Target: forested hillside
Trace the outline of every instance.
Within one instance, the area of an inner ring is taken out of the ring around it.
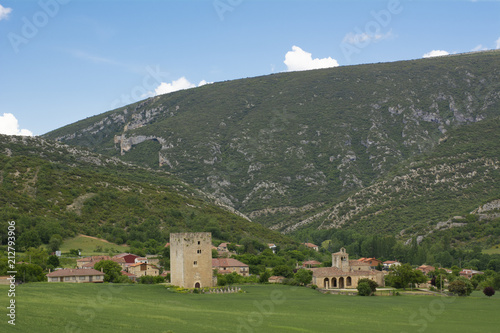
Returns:
[[[272,232],[259,225],[216,205],[202,193],[163,171],[157,171],[131,165],[116,159],[92,153],[87,150],[64,145],[38,138],[7,136],[0,135],[0,220],[3,230],[7,230],[7,221],[16,220],[17,245],[19,250],[49,242],[51,236],[57,234],[65,238],[80,233],[101,237],[118,244],[127,243],[140,247],[162,248],[168,240],[169,232],[210,231],[215,239],[230,241],[239,241],[243,238],[286,243],[291,241],[277,232]],[[5,244],[7,233],[1,233],[0,243]]]

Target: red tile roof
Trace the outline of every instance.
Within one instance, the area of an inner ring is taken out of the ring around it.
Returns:
[[[307,269],[312,271],[314,277],[320,277],[341,276],[356,276],[371,275],[375,275],[378,273],[371,271],[351,271],[345,272],[340,269],[336,267],[323,267],[319,268],[309,268]]]
[[[84,268],[80,269],[63,269],[54,271],[45,275],[48,277],[56,277],[75,276],[89,276],[102,275],[106,275],[102,272],[94,269],[88,268]]]
[[[349,260],[349,264],[352,266],[370,266],[370,263],[362,261],[354,260]]]
[[[249,266],[233,258],[212,258],[212,267],[247,267]]]
[[[113,257],[114,258],[121,258],[131,255],[129,256],[139,257],[139,255],[137,255],[129,253],[120,253],[122,254],[118,254]]]
[[[314,260],[310,260],[308,261],[304,261],[303,264],[304,267],[308,265],[313,266],[317,266],[321,265],[321,262]]]
[[[276,281],[274,280],[278,281],[283,280],[286,278],[282,276],[270,276],[268,280],[269,281]]]

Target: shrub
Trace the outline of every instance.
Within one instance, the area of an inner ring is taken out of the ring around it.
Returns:
[[[492,287],[485,287],[483,291],[484,295],[488,296],[489,297],[493,296],[495,293],[495,289]]]
[[[367,282],[360,282],[362,283],[358,283],[358,287],[357,288],[359,297],[360,296],[370,296],[372,293],[372,291],[369,283]]]
[[[361,283],[368,283],[369,287],[370,285],[371,292],[372,294],[375,293],[377,286],[378,288],[378,283],[372,280],[367,278],[363,278],[358,281],[358,286],[360,282]]]
[[[161,283],[165,282],[165,278],[162,276],[155,276],[153,277],[153,281],[156,285],[156,283]]]
[[[146,276],[141,276],[139,280],[140,283],[143,284],[153,284],[154,282],[154,278],[153,276],[145,275]]]
[[[451,292],[459,296],[467,296],[471,294],[473,288],[471,283],[467,284],[466,281],[461,280],[457,279],[449,284],[448,289]]]

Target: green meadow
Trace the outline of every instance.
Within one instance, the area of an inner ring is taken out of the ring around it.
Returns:
[[[72,249],[81,249],[82,255],[84,256],[99,255],[103,254],[106,255],[110,252],[116,252],[118,253],[127,252],[129,248],[127,245],[119,245],[105,241],[105,240],[93,238],[86,236],[82,235],[78,235],[78,236],[65,240],[62,245],[60,249],[63,253],[68,253]],[[101,248],[100,252],[95,250]],[[104,251],[107,249],[109,251]]]
[[[478,291],[468,298],[429,296],[386,296],[368,297],[337,295],[324,295],[312,289],[277,285],[240,286],[246,293],[226,294],[182,294],[172,292],[162,285],[60,284],[40,283],[32,283],[18,286],[16,290],[16,326],[7,324],[7,286],[0,286],[2,303],[0,332],[165,332],[391,332],[498,332],[499,327],[500,295],[488,298]]]

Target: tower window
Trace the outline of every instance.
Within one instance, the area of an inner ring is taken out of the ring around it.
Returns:
[[[197,261],[194,261],[193,265],[196,266],[197,266]]]
[[[202,244],[200,243],[202,242],[198,241],[198,245]]]
[[[199,254],[201,254],[201,249],[198,249],[197,252]]]

